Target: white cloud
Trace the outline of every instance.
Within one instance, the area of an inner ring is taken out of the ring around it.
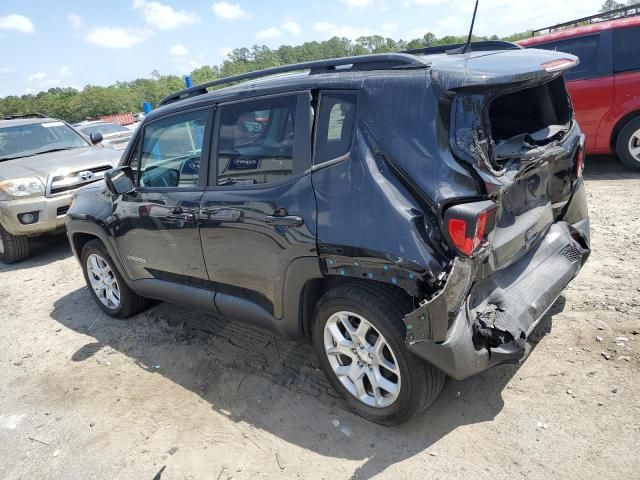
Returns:
[[[33,33],[35,29],[34,25],[30,19],[24,16],[16,14],[11,14],[6,16],[0,17],[0,30],[14,30],[19,31],[23,33],[29,34]]]
[[[175,57],[184,57],[188,55],[189,51],[184,45],[180,44],[174,44],[170,49],[170,53]]]
[[[58,71],[58,76],[65,78],[71,77],[72,73],[70,68],[66,66],[62,66]]]
[[[138,31],[133,29],[121,27],[98,27],[90,31],[86,37],[87,41],[96,45],[107,48],[129,48],[145,40],[149,33],[142,31]]]
[[[243,19],[247,19],[251,17],[243,10],[239,4],[234,4],[224,1],[213,3],[211,8],[216,16],[223,19],[230,20]]]
[[[381,26],[382,31],[387,32],[385,33],[395,32],[398,28],[398,24],[394,22],[395,23],[386,23]]]
[[[372,4],[374,0],[341,0],[342,2],[347,4],[349,7],[354,8],[359,8],[366,7]]]
[[[256,40],[263,40],[276,38],[281,36],[281,32],[278,28],[274,27],[271,27],[266,29],[258,31],[255,36]]]
[[[362,36],[368,36],[376,33],[374,30],[366,28],[357,28],[347,25],[339,25],[326,21],[321,21],[315,23],[315,31],[328,34],[331,37],[337,36],[338,37],[345,37],[351,39],[356,39]]]
[[[77,30],[83,29],[85,25],[83,17],[79,15],[72,13],[70,14],[69,14],[67,18],[67,22],[72,29]]]
[[[138,0],[134,0],[133,7],[140,11],[146,23],[155,28],[162,30],[168,30],[194,24],[200,21],[200,17],[195,13],[184,10],[176,10],[171,6],[162,4],[154,1]]]
[[[294,35],[300,35],[302,32],[300,25],[296,22],[292,20],[288,20],[281,24],[281,29],[285,31]]]
[[[0,75],[10,74],[14,72],[16,70],[12,67],[0,67]]]
[[[42,72],[37,72],[28,77],[27,80],[28,82],[41,81],[45,80],[48,76],[46,73]]]

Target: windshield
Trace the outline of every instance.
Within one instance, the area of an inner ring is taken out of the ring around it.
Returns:
[[[94,133],[99,133],[105,135],[116,133],[125,132],[130,132],[130,130],[122,126],[114,124],[106,123],[100,124],[95,124],[87,126],[78,126],[85,134],[90,135]]]
[[[0,128],[0,160],[33,155],[54,150],[69,149],[85,147],[89,145],[76,131],[61,121],[28,124],[10,127]]]

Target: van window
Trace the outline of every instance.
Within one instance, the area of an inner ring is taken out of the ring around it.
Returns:
[[[320,104],[316,135],[315,160],[316,165],[342,156],[348,153],[351,147],[355,122],[357,96],[353,93],[326,93],[322,92],[320,100]]]
[[[600,39],[600,35],[596,34],[568,39],[539,45],[533,48],[538,48],[568,53],[576,56],[580,59],[580,64],[566,72],[565,77],[568,81],[592,78],[601,75],[599,71]]]
[[[632,27],[628,28],[623,28],[614,30],[614,69],[615,73],[640,70],[640,27]]]
[[[263,184],[279,181],[294,174],[294,146],[298,95],[291,95],[223,105],[220,109],[220,121],[217,152],[217,186]]]

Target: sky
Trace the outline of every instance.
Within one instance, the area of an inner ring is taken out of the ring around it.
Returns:
[[[185,74],[204,64],[220,64],[231,49],[261,44],[274,48],[284,44],[296,45],[313,40],[321,41],[336,35],[354,39],[360,36],[377,34],[393,38],[410,40],[430,31],[438,36],[466,34],[472,13],[474,0],[309,0],[301,2],[278,0],[157,0],[112,0],[104,1],[68,0],[1,0],[0,5],[0,97],[33,93],[55,87],[71,86],[80,89],[87,85],[105,85],[149,76],[156,69],[162,74]],[[546,26],[597,13],[603,0],[481,0],[474,33],[481,35],[503,35]]]

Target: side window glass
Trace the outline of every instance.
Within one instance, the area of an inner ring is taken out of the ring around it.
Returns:
[[[201,110],[169,117],[152,123],[144,128],[141,147],[133,157],[139,164],[139,185],[146,187],[192,187],[198,184],[202,146],[207,115],[207,110]]]
[[[615,29],[613,33],[614,37],[614,69],[615,73],[640,70],[640,27],[625,28]]]
[[[322,93],[320,99],[320,106],[316,129],[315,164],[319,164],[342,156],[348,153],[351,147],[355,122],[357,96],[352,93]]]
[[[279,181],[294,173],[294,145],[296,126],[296,112],[298,99],[296,95],[223,105],[220,109],[220,120],[217,159],[217,186],[262,184]]]
[[[567,71],[565,75],[567,81],[584,79],[598,76],[599,50],[599,35],[589,35],[541,45],[534,47],[543,49],[569,53],[578,57],[580,61],[579,65]]]

